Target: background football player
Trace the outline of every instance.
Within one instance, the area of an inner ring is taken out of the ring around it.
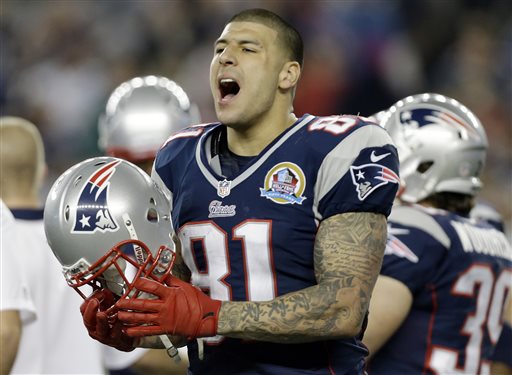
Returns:
[[[463,373],[467,374],[488,373],[492,354],[501,332],[503,307],[509,295],[512,272],[512,251],[504,234],[485,221],[469,218],[475,199],[482,185],[479,177],[484,165],[487,147],[487,138],[482,124],[470,110],[454,99],[438,94],[425,93],[405,98],[393,105],[381,119],[381,123],[389,132],[398,148],[402,186],[399,196],[400,204],[394,206],[389,219],[389,237],[383,264],[371,301],[369,323],[364,339],[372,357],[368,366],[370,374],[382,374]]]
[[[98,123],[98,131],[99,135],[98,144],[100,149],[107,155],[122,158],[137,165],[150,174],[154,159],[157,152],[172,134],[186,127],[200,123],[200,116],[197,106],[191,102],[185,91],[175,82],[165,77],[149,75],[136,77],[124,82],[114,89],[109,97],[104,111],[100,116]]]
[[[172,80],[162,76],[148,75],[133,78],[122,83],[112,91],[108,99],[104,111],[100,116],[98,123],[98,146],[106,155],[122,158],[131,162],[143,169],[149,175],[157,152],[172,134],[186,127],[200,123],[200,115],[197,107],[190,99],[182,87]],[[186,372],[187,362],[186,348],[180,348],[181,363],[171,362],[163,350],[149,350],[131,367],[136,371],[147,373],[153,371],[181,374]],[[111,371],[112,374],[130,374],[128,369]],[[113,353],[111,357],[115,357],[123,354]]]

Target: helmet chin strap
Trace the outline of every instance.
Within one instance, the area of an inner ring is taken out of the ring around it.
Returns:
[[[176,363],[180,362],[181,358],[177,349],[172,343],[167,335],[159,335],[160,340],[164,346],[169,357],[173,358]],[[130,239],[135,240],[139,240],[132,222],[128,213],[122,214],[123,222],[129,233]],[[134,245],[134,253],[136,260],[139,264],[143,264],[145,260],[144,257],[144,253],[141,247],[137,245]],[[141,293],[141,295],[148,294],[146,293]]]

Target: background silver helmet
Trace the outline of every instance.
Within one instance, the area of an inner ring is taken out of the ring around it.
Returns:
[[[134,162],[146,161],[154,158],[158,150],[170,135],[183,128],[200,122],[200,116],[197,106],[191,102],[183,89],[173,81],[167,78],[159,76],[144,76],[134,78],[119,85],[112,93],[109,98],[104,112],[100,117],[98,125],[99,136],[98,145],[107,155],[118,157]]]
[[[436,93],[424,93],[407,97],[399,101],[389,108],[381,118],[380,123],[390,134],[398,150],[400,162],[400,175],[404,186],[400,196],[400,200],[415,203],[437,192],[451,192],[476,196],[482,185],[479,176],[485,161],[486,151],[488,144],[484,128],[477,117],[466,107],[454,99]]]
[[[129,162],[111,157],[96,157],[82,162],[70,168],[57,179],[49,192],[44,209],[44,226],[48,242],[53,252],[62,265],[64,275],[69,285],[73,287],[84,297],[91,293],[84,292],[82,287],[87,285],[95,289],[106,287],[119,296],[127,295],[131,291],[134,278],[140,276],[150,277],[161,280],[169,274],[174,257],[173,232],[170,214],[170,204],[164,194],[151,178],[138,167]]]

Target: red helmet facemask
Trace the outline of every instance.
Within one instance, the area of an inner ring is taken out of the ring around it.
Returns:
[[[113,292],[117,299],[124,298],[135,298],[141,293],[132,286],[137,278],[144,277],[163,283],[170,273],[175,260],[175,252],[166,246],[161,246],[154,258],[147,246],[140,240],[131,239],[120,242],[109,250],[106,254],[90,266],[86,262],[75,264],[72,268],[64,269],[64,275],[69,286],[73,287],[82,298],[86,298],[96,290],[107,288]],[[91,292],[85,293],[80,289],[86,286],[92,288]],[[126,254],[135,254],[132,257]]]

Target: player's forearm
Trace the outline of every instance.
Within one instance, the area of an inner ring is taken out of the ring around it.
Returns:
[[[320,339],[347,337],[355,336],[360,330],[365,315],[361,313],[360,302],[360,288],[352,284],[352,280],[334,279],[312,287],[288,294],[267,302],[223,302],[219,315],[218,326],[218,334],[230,337],[284,343],[295,343],[316,341]]]
[[[279,297],[269,302],[223,302],[218,318],[218,334],[230,337],[287,343],[315,341],[322,338],[353,337],[359,333],[369,304],[371,294],[380,269],[386,240],[386,220],[383,215],[370,213],[346,213],[333,216],[323,221],[318,230],[315,245],[315,272],[319,283],[315,286]]]

